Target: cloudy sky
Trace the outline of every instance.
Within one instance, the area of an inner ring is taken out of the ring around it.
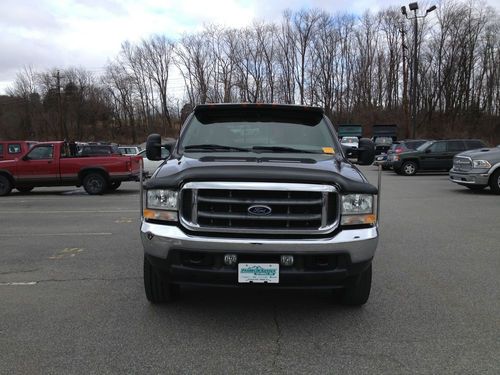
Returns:
[[[345,12],[360,14],[369,8],[374,11],[393,5],[399,7],[412,1],[404,0],[207,0],[0,0],[0,94],[3,94],[16,75],[25,66],[31,66],[37,71],[54,68],[62,69],[72,66],[80,66],[97,73],[101,73],[105,64],[117,55],[121,44],[124,40],[137,41],[155,33],[164,34],[176,40],[183,32],[193,32],[202,28],[205,23],[212,23],[235,27],[240,27],[251,24],[255,20],[271,21],[280,19],[282,12],[286,9],[319,8],[332,13]],[[487,3],[500,10],[500,0],[486,0]],[[422,5],[429,1],[421,1]]]

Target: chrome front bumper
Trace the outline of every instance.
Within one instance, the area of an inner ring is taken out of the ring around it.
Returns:
[[[373,258],[378,242],[378,227],[362,229],[343,230],[333,237],[329,238],[285,239],[261,239],[214,237],[206,237],[199,235],[194,236],[185,233],[177,226],[155,224],[149,223],[143,220],[141,226],[141,238],[145,253],[163,259],[167,259],[170,249],[215,252],[248,253],[256,252],[283,253],[288,254],[314,252],[326,252],[330,254],[349,254],[353,263],[363,262]]]
[[[451,181],[459,184],[472,185],[488,185],[489,179],[489,175],[486,170],[483,172],[476,173],[466,172],[457,172],[452,169],[449,173],[449,177]]]

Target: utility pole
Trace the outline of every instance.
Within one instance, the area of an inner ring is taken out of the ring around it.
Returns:
[[[68,140],[68,130],[65,123],[64,122],[62,110],[62,100],[61,93],[60,78],[61,80],[60,72],[58,69],[57,72],[53,77],[56,78],[56,86],[58,101],[58,115],[59,127],[61,134],[64,139]]]
[[[412,93],[411,97],[412,113],[412,137],[414,140],[416,136],[417,114],[417,97],[418,75],[418,18],[425,18],[427,14],[435,10],[436,6],[434,5],[427,9],[425,15],[421,16],[417,16],[418,5],[417,1],[409,4],[410,11],[414,11],[414,17],[408,17],[407,11],[405,6],[401,6],[401,12],[406,18],[410,20],[414,20],[414,40],[413,63]]]
[[[405,134],[407,138],[410,138],[411,131],[410,126],[408,115],[409,115],[408,110],[408,78],[407,59],[406,52],[408,48],[405,43],[405,36],[406,32],[403,27],[400,30],[402,38],[402,44],[403,80],[403,108],[404,124]]]
[[[414,10],[414,54],[413,58],[414,64],[413,70],[412,89],[413,104],[412,107],[412,138],[415,139],[416,137],[417,108],[418,98],[417,99],[418,72],[418,26],[417,13],[418,6]]]

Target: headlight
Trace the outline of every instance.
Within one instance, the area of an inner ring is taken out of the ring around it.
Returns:
[[[362,214],[373,213],[373,196],[366,194],[351,194],[342,196],[342,215]]]
[[[166,190],[160,189],[162,190],[147,190],[147,208],[153,209],[172,210],[177,210],[178,206],[178,192],[171,190]]]
[[[143,211],[144,218],[153,220],[164,221],[178,221],[178,192],[173,190],[156,189],[154,190],[148,190],[146,194],[146,207]]]
[[[350,225],[373,224],[376,222],[376,215],[374,214],[373,201],[373,195],[363,194],[350,194],[342,196],[342,214],[341,225]]]
[[[473,168],[491,168],[491,164],[486,160],[473,160]]]

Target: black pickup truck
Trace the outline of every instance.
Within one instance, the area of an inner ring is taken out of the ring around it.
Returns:
[[[153,303],[169,302],[178,294],[180,285],[304,288],[332,288],[336,301],[350,305],[363,305],[368,299],[371,287],[372,263],[378,240],[377,201],[378,189],[370,184],[357,167],[350,163],[343,153],[333,126],[320,108],[288,105],[256,104],[198,105],[187,119],[176,142],[161,146],[159,134],[148,136],[146,152],[150,160],[160,160],[162,146],[169,150],[170,156],[143,185],[141,238],[144,249],[144,282],[147,299]]]

